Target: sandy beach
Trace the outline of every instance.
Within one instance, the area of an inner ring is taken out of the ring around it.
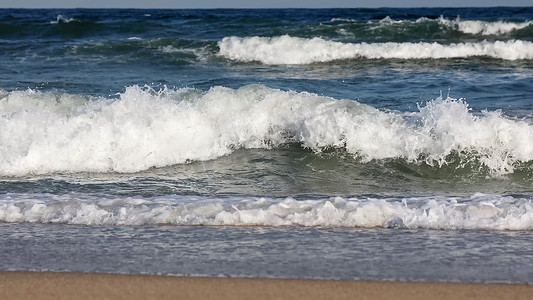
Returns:
[[[382,282],[314,280],[253,279],[176,277],[137,275],[93,274],[38,272],[1,272],[0,277],[0,293],[3,299],[393,299],[528,299],[533,292],[533,285],[489,284]]]

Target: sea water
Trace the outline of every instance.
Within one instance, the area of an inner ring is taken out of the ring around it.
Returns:
[[[38,270],[211,276],[533,283],[533,179],[533,8],[427,8],[417,9],[227,10],[0,10],[0,236],[1,270]]]

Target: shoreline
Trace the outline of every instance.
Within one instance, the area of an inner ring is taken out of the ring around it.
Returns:
[[[239,278],[187,277],[149,275],[82,273],[72,273],[9,271],[0,273],[0,294],[7,299],[177,299],[290,299],[392,299],[528,299],[533,293],[533,285],[521,284],[506,284],[415,282],[323,280]]]

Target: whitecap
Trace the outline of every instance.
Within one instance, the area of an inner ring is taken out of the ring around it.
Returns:
[[[319,38],[306,39],[284,35],[277,37],[226,37],[219,42],[219,55],[232,60],[246,62],[257,61],[267,65],[284,64],[308,64],[340,60],[364,58],[369,59],[440,59],[478,57],[487,57],[506,60],[533,60],[533,42],[519,40],[470,42],[446,44],[423,42],[413,43],[409,42],[399,43],[395,42],[377,43],[346,43],[330,41]]]
[[[145,87],[131,86],[117,99],[94,98],[58,93],[27,91],[5,92],[0,102],[0,174],[12,176],[58,172],[134,172],[188,162],[215,159],[243,148],[271,148],[294,142],[315,152],[336,148],[342,149],[365,162],[384,159],[403,159],[410,162],[441,166],[447,164],[451,155],[457,155],[466,163],[472,160],[496,175],[514,172],[516,165],[533,160],[533,127],[528,121],[510,119],[497,112],[484,111],[474,115],[462,99],[438,98],[420,106],[417,112],[407,113],[379,110],[352,100],[339,100],[310,93],[277,90],[260,85],[249,85],[236,90],[223,87],[214,87],[205,92],[193,89],[165,89],[158,91]]]

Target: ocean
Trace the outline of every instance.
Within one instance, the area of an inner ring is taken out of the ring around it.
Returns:
[[[268,9],[248,10],[0,9],[0,271],[15,270],[239,277],[419,281],[533,283],[533,7],[493,8]]]

